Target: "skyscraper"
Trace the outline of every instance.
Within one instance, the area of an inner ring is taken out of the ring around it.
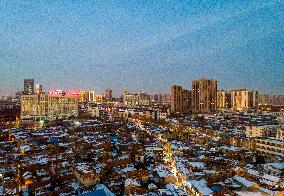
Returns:
[[[191,96],[192,98],[192,94],[191,92],[193,91],[184,89],[182,91],[182,112],[189,112],[187,111],[192,110],[192,106],[191,108],[192,103],[191,100],[192,100]]]
[[[227,92],[223,90],[218,90],[217,93],[217,108],[230,108],[231,106],[231,96],[230,92]]]
[[[30,95],[34,94],[34,79],[24,79],[24,94],[26,95]]]
[[[41,84],[36,84],[35,89],[35,93],[38,94],[42,94],[43,92],[43,88]]]
[[[159,95],[158,94],[154,94],[153,96],[153,100],[152,101],[158,102],[159,100]]]
[[[192,104],[194,112],[209,113],[214,112],[217,108],[217,81],[212,79],[206,79],[202,78],[202,79],[192,81]]]
[[[272,104],[271,101],[271,96],[269,95],[261,95],[258,97],[258,101],[260,105],[267,105]]]
[[[86,102],[84,101],[89,102],[95,102],[96,96],[95,97],[95,92],[93,91],[80,91],[79,94],[79,101],[82,102]]]
[[[139,92],[141,93],[128,93],[126,90],[123,95],[123,104],[124,106],[132,108],[133,107],[148,106],[150,103],[150,96],[145,93]]]
[[[258,92],[256,91],[249,91],[246,89],[241,89],[239,90],[235,90],[231,92],[231,100],[233,109],[240,109],[245,110],[250,108],[254,108],[257,107],[258,103]]]
[[[284,105],[284,95],[259,95],[258,97],[257,95],[258,104],[263,105],[267,104],[268,105]]]
[[[171,88],[171,110],[174,112],[181,112],[182,110],[182,90],[183,90],[181,86],[175,85],[174,84]]]
[[[180,86],[176,85],[173,85],[171,88],[171,110],[174,112],[188,112],[191,108],[191,91],[184,89]]]
[[[258,92],[256,91],[250,91],[249,94],[249,100],[248,105],[249,103],[249,108],[253,108],[257,107],[258,103]]]
[[[232,108],[235,109],[248,109],[249,107],[249,91],[246,89],[238,89],[240,90],[235,90],[231,92],[231,96]]]
[[[110,89],[106,89],[106,91],[105,95],[106,101],[112,101],[112,90]]]

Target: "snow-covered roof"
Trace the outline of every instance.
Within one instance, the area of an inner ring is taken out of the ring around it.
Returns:
[[[160,165],[153,170],[156,171],[158,173],[159,177],[164,178],[168,177],[169,176],[174,175],[169,171],[167,166],[160,164],[162,165]]]
[[[207,183],[205,179],[200,179],[202,180],[188,180],[187,182],[187,186],[191,187],[189,188],[195,187],[198,191],[200,193],[205,196],[208,196],[213,194],[213,192],[207,185]]]
[[[202,162],[188,162],[191,166],[200,168],[204,168],[205,166],[206,165]]]
[[[284,163],[279,163],[276,162],[272,163],[268,163],[263,165],[266,166],[271,166],[279,170],[280,170],[284,169]]]
[[[124,183],[126,188],[128,186],[130,185],[139,186],[141,185],[134,179],[129,178],[127,179],[126,179]]]
[[[254,183],[250,181],[245,178],[238,175],[234,175],[236,176],[233,176],[233,179],[237,181],[247,187],[251,187]]]

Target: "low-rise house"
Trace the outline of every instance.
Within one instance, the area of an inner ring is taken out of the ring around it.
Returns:
[[[209,188],[205,179],[200,179],[202,180],[188,180],[186,184],[186,188],[188,191],[190,193],[197,196],[209,196],[213,195],[213,191]]]
[[[73,172],[77,180],[85,186],[88,187],[92,186],[100,182],[100,175],[96,173],[92,167],[85,163],[77,163],[73,170]]]
[[[148,182],[149,178],[149,172],[147,170],[143,170],[141,168],[140,170],[136,170],[128,172],[127,175],[128,178],[141,180],[141,181],[145,183],[146,182]]]
[[[129,178],[127,178],[124,183],[124,187],[125,193],[126,195],[130,195],[130,193],[131,189],[135,187],[139,187],[140,185],[137,181],[137,180]]]

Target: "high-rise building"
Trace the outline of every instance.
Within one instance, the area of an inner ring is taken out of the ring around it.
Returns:
[[[30,95],[21,95],[21,120],[28,119],[32,119],[35,121],[46,120],[44,119],[53,120],[59,118],[64,118],[70,116],[78,116],[79,97],[78,93],[58,91],[53,91],[55,92],[50,92],[46,94]]]
[[[217,93],[217,108],[225,108],[226,104],[226,92],[222,90],[218,90]]]
[[[257,107],[258,103],[258,92],[256,91],[250,91],[249,94],[249,100],[248,105],[249,103],[249,108],[253,108]]]
[[[235,90],[231,92],[231,100],[232,108],[235,109],[244,109],[253,108],[257,106],[258,102],[257,103],[258,97],[258,93],[255,91],[249,91],[246,89],[242,89],[238,90]]]
[[[154,94],[153,97],[152,101],[159,102],[159,95],[158,94]]]
[[[126,91],[125,91],[123,95],[123,105],[127,107],[134,107],[139,105],[139,98],[138,94],[131,94]]]
[[[171,88],[171,110],[174,112],[181,112],[182,110],[182,100],[183,102],[182,95],[182,91],[183,91],[182,87],[177,85],[173,85]]]
[[[49,92],[47,98],[47,105],[48,103],[47,110],[47,118],[49,119],[64,118],[70,116],[78,116],[79,95],[79,93],[73,92],[60,92],[56,91],[54,92]]]
[[[150,103],[150,96],[145,93],[131,93],[125,92],[123,95],[123,105],[127,107],[131,107],[144,106],[148,106]]]
[[[261,95],[258,97],[258,101],[260,105],[267,105],[272,104],[271,101],[271,96],[267,95]]]
[[[105,96],[106,101],[112,101],[112,90],[110,89],[106,89]]]
[[[189,112],[187,111],[191,110],[192,101],[192,97],[191,90],[189,90],[183,89],[182,92],[182,112]]]
[[[40,84],[36,84],[35,89],[35,93],[38,95],[43,93],[43,86]]]
[[[40,94],[36,95],[22,95],[21,98],[21,119],[24,119],[31,118],[35,121],[37,121],[44,120],[46,116],[46,111],[47,107],[46,102],[47,98],[46,95]]]
[[[231,100],[232,108],[235,109],[248,109],[249,107],[249,91],[245,89],[241,89],[239,90],[235,90],[231,92]]]
[[[103,103],[105,100],[105,95],[101,94],[97,94],[95,98],[95,102],[98,103]]]
[[[217,108],[230,108],[231,106],[231,95],[230,93],[223,90],[218,90],[217,93]]]
[[[24,79],[24,94],[26,95],[30,95],[34,94],[34,79]]]
[[[258,98],[258,103],[261,105],[284,105],[284,95],[259,95]]]
[[[171,88],[171,110],[174,112],[188,112],[191,108],[191,91],[183,89],[182,87],[177,85],[173,85]]]
[[[271,104],[274,105],[284,105],[284,95],[274,95],[270,96],[271,98]]]
[[[160,94],[156,94],[150,95],[150,100],[153,102],[159,102],[159,103],[167,101],[166,100],[166,98],[167,94],[166,94],[158,93]]]
[[[94,91],[80,91],[79,94],[79,101],[82,102],[95,102],[96,98],[95,93]]]
[[[160,93],[159,95],[158,102],[162,102],[165,101],[165,95],[164,95]]]
[[[86,98],[86,91],[79,91],[79,100],[80,102],[84,102],[87,101]]]
[[[138,94],[138,98],[139,106],[148,106],[150,103],[150,97],[147,93],[143,92],[139,92]]]
[[[193,110],[194,112],[209,113],[214,112],[217,108],[217,81],[212,79],[198,79],[200,80],[196,80],[192,81],[192,104]]]
[[[279,95],[278,98],[279,96],[279,101],[278,105],[284,105],[284,95]]]
[[[167,103],[171,102],[171,93],[167,93],[169,94],[165,94],[164,98],[164,102],[169,102]]]

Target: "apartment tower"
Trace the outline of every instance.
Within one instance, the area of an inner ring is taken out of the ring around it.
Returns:
[[[216,111],[217,107],[217,81],[212,79],[206,79],[202,78],[202,79],[192,81],[192,104],[193,110],[194,112],[209,113]]]

